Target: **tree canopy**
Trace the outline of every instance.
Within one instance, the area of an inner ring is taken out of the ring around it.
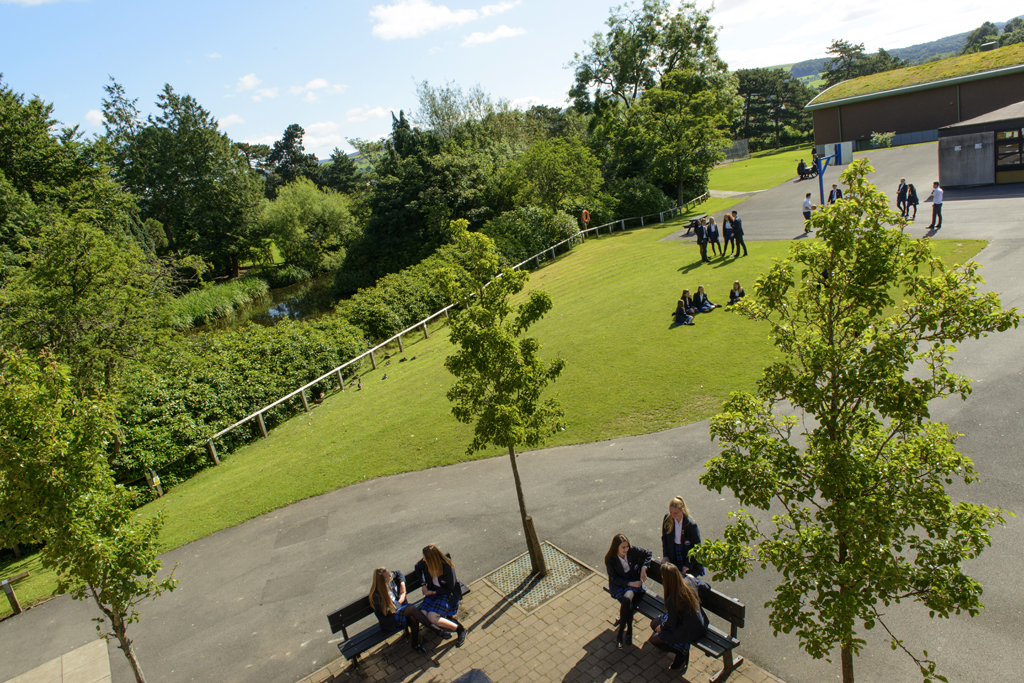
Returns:
[[[865,643],[858,630],[883,626],[895,647],[911,654],[926,680],[938,679],[935,662],[912,654],[887,623],[884,608],[903,601],[919,602],[935,617],[981,610],[981,585],[966,574],[964,564],[990,545],[989,528],[1003,522],[1003,510],[965,501],[955,502],[945,487],[957,480],[967,485],[978,479],[972,463],[955,449],[958,434],[930,420],[929,404],[939,398],[970,395],[970,380],[949,370],[955,343],[1018,326],[1017,309],[1003,310],[995,293],[981,293],[977,262],[948,267],[931,253],[928,240],[913,240],[903,231],[904,219],[891,209],[887,197],[867,182],[868,160],[858,158],[839,178],[847,187],[842,201],[816,212],[811,222],[820,239],[795,244],[791,257],[772,266],[736,310],[766,325],[781,357],[766,369],[755,393],[735,392],[711,422],[711,433],[722,448],[699,481],[715,492],[730,489],[743,507],[765,512],[760,517],[740,508],[720,540],[706,541],[696,552],[718,579],[743,577],[755,564],[776,569],[780,581],[767,607],[774,632],[795,632],[802,648],[817,659],[840,649],[843,683],[854,683],[854,657]]]
[[[839,39],[834,39],[826,52],[831,57],[825,61],[821,75],[825,82],[825,87],[830,87],[846,80],[905,67],[909,65],[908,61],[892,55],[880,47],[875,55],[867,55],[864,50],[864,43],[855,44]]]
[[[813,129],[812,115],[803,108],[813,98],[815,91],[802,83],[790,73],[781,69],[755,68],[737,70],[737,94],[743,98],[742,113],[737,119],[733,129],[735,138],[748,139],[752,150],[758,150],[807,141]]]

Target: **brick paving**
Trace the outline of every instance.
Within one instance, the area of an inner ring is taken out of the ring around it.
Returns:
[[[425,638],[427,657],[412,651],[407,636],[397,635],[365,653],[355,665],[339,658],[298,683],[357,683],[370,682],[445,683],[474,668],[482,670],[496,683],[512,681],[620,682],[677,680],[704,683],[721,669],[721,663],[692,648],[690,666],[685,676],[668,669],[672,657],[644,643],[650,633],[647,620],[638,613],[634,626],[634,645],[616,649],[613,624],[618,614],[618,604],[603,591],[606,579],[596,572],[529,614],[504,599],[495,589],[481,579],[471,584],[471,591],[463,600],[459,616],[469,633],[463,648],[455,648],[455,638],[443,642],[431,634]],[[746,660],[727,680],[731,683],[784,683],[779,679]]]

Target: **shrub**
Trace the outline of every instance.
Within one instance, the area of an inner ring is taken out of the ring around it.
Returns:
[[[271,289],[275,289],[290,286],[311,279],[312,276],[310,272],[299,266],[292,264],[264,269],[257,272],[258,277],[265,279]]]
[[[871,137],[872,148],[876,149],[879,148],[885,148],[889,147],[895,135],[895,132],[872,132]]]
[[[506,212],[486,223],[481,232],[492,238],[501,256],[503,265],[514,265],[579,232],[579,225],[575,219],[563,212],[552,212],[533,206],[525,206]]]
[[[177,338],[147,365],[138,367],[126,383],[120,414],[124,443],[112,463],[117,479],[123,481],[142,477],[149,468],[157,469],[167,487],[210,465],[204,442],[216,432],[367,350],[363,332],[335,315],[308,322],[283,321],[272,327],[249,324],[230,332],[197,334]],[[234,448],[255,438],[258,428],[246,425],[228,434],[217,446],[222,450]],[[302,409],[299,398],[284,403],[264,415],[268,429]],[[346,369],[347,377],[358,370],[359,363]],[[329,388],[330,380],[317,385],[322,390]]]
[[[621,218],[647,216],[665,211],[674,207],[674,201],[657,187],[645,180],[638,178],[630,178],[609,182],[609,192],[614,197],[616,204],[616,215]]]
[[[239,307],[260,301],[268,296],[269,288],[267,282],[257,277],[248,276],[221,284],[217,284],[194,290],[174,300],[166,310],[166,322],[172,329],[185,330],[227,316]]]

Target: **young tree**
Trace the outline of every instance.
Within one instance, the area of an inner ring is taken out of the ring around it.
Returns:
[[[351,157],[336,147],[332,152],[330,156],[331,161],[323,166],[322,175],[323,186],[344,194],[352,193],[360,186],[359,170]]]
[[[514,195],[519,204],[540,206],[552,212],[560,210],[565,204],[578,203],[595,196],[601,187],[602,179],[598,161],[580,141],[556,138],[539,141],[510,164],[501,182],[507,187],[515,188]]]
[[[114,636],[129,662],[138,683],[146,681],[126,629],[139,618],[138,603],[175,588],[174,577],[156,578],[162,564],[157,558],[157,537],[162,521],[160,517],[146,522],[133,514],[125,490],[115,485],[106,461],[107,447],[116,429],[113,410],[105,400],[78,396],[72,385],[69,370],[44,353],[37,356],[17,351],[0,355],[0,519],[14,518],[22,542],[44,542],[42,565],[57,572],[60,591],[70,591],[75,600],[91,599],[102,613],[96,629],[106,638]],[[110,622],[107,631],[102,630],[104,621]]]
[[[528,329],[552,308],[552,300],[546,293],[535,290],[514,310],[509,299],[522,291],[529,276],[525,271],[506,270],[488,284],[497,271],[499,258],[492,240],[483,234],[465,232],[465,221],[455,221],[456,242],[470,267],[471,281],[459,283],[450,278],[443,285],[455,300],[464,300],[467,307],[452,316],[450,340],[459,349],[445,360],[445,366],[457,380],[446,396],[453,403],[452,414],[461,422],[474,425],[474,437],[466,452],[471,454],[492,445],[508,450],[533,573],[540,576],[546,575],[547,569],[532,518],[527,513],[516,457],[516,447],[537,447],[545,436],[563,428],[559,404],[554,398],[542,399],[544,389],[559,376],[566,364],[562,358],[546,364],[539,356],[540,344],[535,338],[523,338]]]
[[[970,502],[954,502],[943,486],[959,479],[968,484],[978,479],[972,461],[955,450],[957,437],[946,425],[929,421],[929,402],[948,396],[968,397],[970,380],[949,370],[954,343],[1018,326],[1017,310],[1002,311],[997,295],[979,293],[978,263],[947,267],[931,253],[928,240],[913,240],[902,231],[905,222],[866,178],[871,169],[866,160],[856,160],[840,178],[848,187],[843,201],[817,212],[812,221],[820,239],[794,245],[790,259],[774,264],[738,308],[746,316],[766,324],[782,358],[765,369],[756,394],[735,392],[711,423],[711,434],[721,444],[721,454],[709,461],[701,482],[711,490],[731,489],[741,505],[775,513],[768,523],[740,509],[721,540],[705,542],[698,551],[699,560],[715,570],[715,579],[743,577],[755,564],[775,567],[782,579],[767,607],[774,632],[797,632],[801,647],[816,659],[840,648],[843,683],[854,683],[854,657],[865,643],[857,631],[883,625],[893,642],[915,660],[926,680],[939,679],[934,661],[912,655],[884,621],[883,607],[906,600],[919,602],[937,616],[982,610],[980,584],[963,573],[963,565],[990,544],[989,528],[1003,522],[1003,511]],[[783,414],[787,405],[812,419]],[[805,431],[793,434],[798,425],[810,423]]]

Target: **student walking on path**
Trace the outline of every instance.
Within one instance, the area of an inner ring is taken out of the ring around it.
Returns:
[[[812,211],[817,208],[811,201],[811,192],[806,193],[802,208],[803,216],[805,220],[804,230],[805,234],[809,233],[811,229],[809,222],[812,216]]]
[[[933,191],[925,201],[931,200],[933,202],[931,223],[927,229],[938,229],[942,227],[942,208],[944,192],[940,186],[938,180],[933,183]]]
[[[908,187],[908,196],[905,214],[904,217],[908,217],[910,207],[913,207],[913,216],[909,216],[909,220],[913,221],[916,220],[916,215],[919,203],[919,200],[915,186],[911,183]]]

